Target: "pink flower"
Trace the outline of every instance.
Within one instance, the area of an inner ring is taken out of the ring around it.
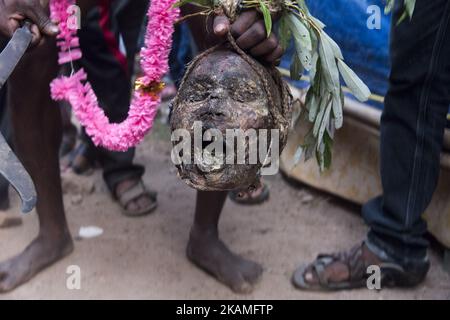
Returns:
[[[90,84],[86,82],[87,76],[85,70],[81,69],[70,77],[61,77],[54,80],[51,84],[51,95],[54,100],[67,100],[72,106],[74,113],[96,145],[115,151],[125,151],[142,141],[145,135],[150,131],[160,103],[160,99],[155,100],[151,95],[138,92],[134,94],[127,119],[120,124],[110,123],[103,110],[99,107],[97,98]],[[146,85],[159,81],[168,70],[168,57],[172,43],[173,24],[179,18],[179,10],[172,7],[176,0],[152,0],[148,13],[150,20],[146,30],[145,41],[146,48],[141,51],[141,66],[144,72],[143,80]],[[59,22],[60,33],[57,37],[59,52],[59,65],[78,60],[82,57],[76,30],[71,30],[67,25],[69,15],[67,11],[68,6],[75,4],[75,0],[50,0],[51,20]]]

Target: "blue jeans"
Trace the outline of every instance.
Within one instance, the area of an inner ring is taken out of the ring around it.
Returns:
[[[191,44],[192,41],[189,28],[186,23],[184,23],[175,27],[175,31],[173,35],[173,44],[171,52],[169,58],[170,72],[172,79],[178,87],[184,74],[186,69],[186,65],[192,60],[193,54]]]
[[[393,260],[403,265],[426,262],[428,243],[426,239],[427,225],[422,216],[429,203],[436,188],[440,169],[440,155],[442,148],[446,117],[450,103],[450,0],[417,0],[416,7],[412,20],[407,19],[397,27],[396,23],[403,10],[403,3],[398,2],[394,12],[391,36],[391,73],[389,79],[389,88],[381,121],[381,138],[380,155],[383,195],[372,200],[363,206],[363,215],[370,228],[367,240],[368,247],[381,257]]]

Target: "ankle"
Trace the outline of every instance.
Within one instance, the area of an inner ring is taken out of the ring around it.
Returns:
[[[67,242],[68,241],[72,241],[72,238],[70,232],[67,227],[62,228],[48,227],[41,227],[37,238],[41,239],[46,242],[53,242],[60,243],[62,244]]]
[[[196,225],[193,225],[190,232],[190,237],[192,240],[203,239],[218,239],[218,232],[217,228],[208,227],[204,227]]]
[[[134,186],[138,183],[139,183],[139,179],[125,179],[125,180],[118,182],[114,189],[114,190],[116,197],[124,192],[128,190]]]
[[[373,265],[378,265],[382,263],[384,261],[379,257],[372,251],[371,251],[369,247],[364,243],[362,249],[362,256],[364,260]]]

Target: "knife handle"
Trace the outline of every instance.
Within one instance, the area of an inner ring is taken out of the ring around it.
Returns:
[[[20,24],[22,29],[26,30],[31,32],[31,29],[32,21],[28,20],[30,19],[24,19],[26,20],[22,20]]]

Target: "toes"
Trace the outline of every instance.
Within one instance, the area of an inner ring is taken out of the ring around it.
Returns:
[[[219,273],[226,278],[221,281],[229,286],[235,293],[246,294],[250,293],[254,290],[254,285],[260,280],[263,272],[263,268],[258,264],[254,262],[239,258],[238,260],[231,263]]]
[[[252,284],[245,280],[243,273],[239,269],[232,265],[225,269],[227,270],[222,270],[215,276],[218,280],[230,288],[233,292],[241,294],[247,294],[252,292],[253,288]]]
[[[9,265],[5,263],[1,263],[3,264],[0,264],[0,283],[2,283],[7,277],[9,273],[8,270]]]
[[[252,261],[244,260],[241,263],[242,269],[242,273],[246,281],[253,285],[257,283],[261,278],[263,271],[263,267],[259,264]]]
[[[188,259],[196,265],[214,277],[219,281],[230,288],[233,292],[241,294],[247,294],[252,292],[254,288],[253,285],[260,279],[263,269],[259,264],[244,259],[232,253],[222,242],[209,239],[202,241],[198,241],[191,235],[186,252]]]
[[[0,275],[0,293],[4,293],[12,290],[14,287],[12,284],[11,277],[8,273],[4,272],[1,272]]]
[[[253,291],[254,287],[249,283],[243,280],[238,284],[236,284],[230,287],[234,293],[243,294],[249,294]]]

